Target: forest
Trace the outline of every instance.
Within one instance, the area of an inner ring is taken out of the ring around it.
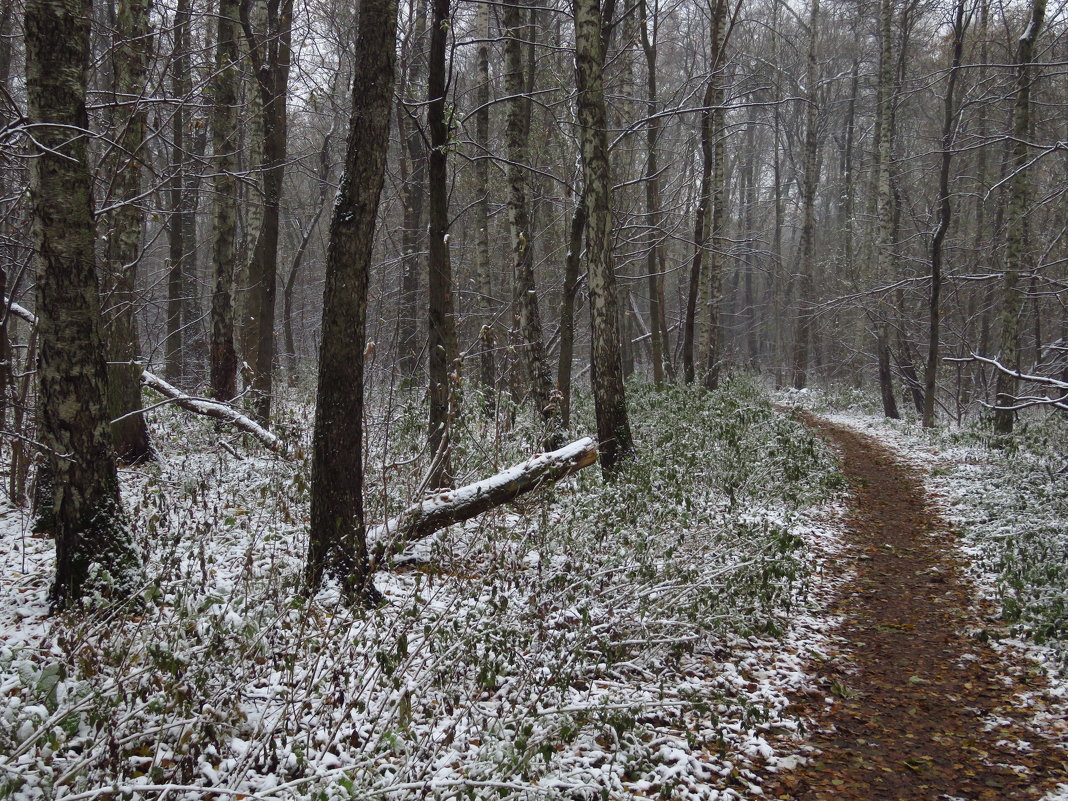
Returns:
[[[31,799],[737,799],[1068,798],[1068,5],[1040,0],[95,0],[0,0],[0,798]]]

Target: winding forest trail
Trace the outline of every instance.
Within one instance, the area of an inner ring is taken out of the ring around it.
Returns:
[[[807,421],[840,450],[843,471],[852,486],[842,559],[853,563],[855,572],[843,587],[829,610],[843,621],[835,634],[843,641],[837,654],[825,663],[813,664],[810,669],[820,677],[824,691],[798,702],[798,710],[816,723],[807,743],[814,749],[804,763],[769,780],[764,789],[771,798],[815,801],[823,799],[877,801],[915,799],[977,799],[987,801],[1038,799],[1068,778],[1064,720],[1046,719],[1049,736],[1039,736],[1028,721],[1044,714],[1043,680],[1037,666],[991,647],[978,632],[990,631],[989,610],[980,609],[947,540],[954,536],[930,503],[915,472],[872,438],[810,416]]]

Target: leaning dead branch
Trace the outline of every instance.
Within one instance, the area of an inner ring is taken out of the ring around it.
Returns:
[[[404,544],[422,539],[447,526],[467,520],[593,464],[597,458],[597,446],[593,438],[583,438],[554,451],[539,454],[496,475],[457,489],[438,492],[426,499],[409,507],[398,516],[382,524],[370,528],[367,533],[367,541],[374,554],[376,563],[380,561],[387,547],[395,543]]]
[[[286,449],[285,442],[280,438],[228,404],[188,395],[159,377],[147,371],[143,371],[140,378],[142,385],[162,395],[180,408],[224,422],[254,437],[270,450],[277,453],[284,453]],[[4,303],[11,313],[32,326],[37,326],[37,317],[29,310],[5,297]]]

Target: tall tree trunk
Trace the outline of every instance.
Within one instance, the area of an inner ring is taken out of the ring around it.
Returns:
[[[136,277],[141,255],[142,214],[136,203],[141,192],[146,111],[141,104],[151,46],[149,31],[150,0],[118,3],[116,11],[116,39],[113,49],[113,74],[116,106],[113,119],[117,144],[111,200],[117,207],[106,217],[111,229],[107,242],[107,262],[103,275],[105,296],[109,298],[109,311],[106,329],[108,352],[108,415],[114,421],[111,431],[118,458],[131,465],[153,457],[145,417],[137,413],[141,408],[140,375],[140,349],[135,312]]]
[[[402,174],[403,226],[401,237],[402,259],[398,341],[400,374],[406,378],[415,375],[422,345],[419,338],[420,288],[426,244],[424,216],[424,199],[426,191],[427,156],[421,124],[422,114],[420,108],[426,97],[418,94],[426,74],[426,28],[427,0],[411,0],[415,17],[413,32],[403,44],[402,55],[406,59],[404,81],[407,100],[398,100],[398,130],[402,144],[400,160]]]
[[[819,106],[817,49],[818,43],[819,0],[811,0],[809,20],[809,45],[806,63],[806,101],[804,163],[804,182],[802,188],[802,225],[800,237],[800,267],[798,279],[798,306],[793,365],[793,385],[796,390],[807,386],[811,342],[814,295],[815,209],[816,195],[819,182],[818,138]]]
[[[237,228],[238,196],[236,178],[238,135],[237,116],[239,69],[238,19],[239,13],[238,0],[220,0],[216,32],[216,52],[212,120],[213,152],[215,157],[214,202],[212,226],[212,271],[213,283],[211,305],[210,383],[213,397],[227,402],[236,397],[237,359],[234,340],[233,286]]]
[[[936,391],[940,343],[940,300],[942,285],[942,260],[943,244],[951,222],[952,210],[950,191],[950,175],[955,115],[955,90],[962,59],[964,38],[967,25],[965,17],[965,0],[957,0],[954,14],[952,58],[943,105],[943,123],[941,143],[941,157],[939,177],[939,206],[938,223],[931,245],[931,283],[929,299],[929,338],[925,381],[922,423],[925,428],[933,427],[935,422]]]
[[[290,67],[293,0],[268,0],[265,27],[262,31],[255,31],[251,17],[252,6],[257,0],[241,0],[241,20],[262,106],[263,146],[263,181],[264,203],[263,219],[249,267],[250,319],[245,322],[251,326],[254,358],[251,390],[258,422],[266,427],[270,420],[275,349],[274,331],[280,213],[285,168],[287,141],[286,105]]]
[[[308,587],[314,592],[328,575],[336,579],[349,599],[376,600],[378,596],[370,580],[363,506],[362,432],[367,293],[377,210],[384,179],[395,68],[396,0],[362,0],[355,52],[352,110],[344,173],[332,216],[323,309],[323,328],[313,444],[310,539],[306,575]]]
[[[757,192],[757,164],[758,154],[756,144],[757,118],[757,105],[755,96],[751,95],[746,130],[746,161],[744,170],[745,190],[743,198],[743,215],[742,224],[745,250],[744,259],[744,298],[745,332],[747,359],[750,369],[760,370],[760,350],[754,281],[754,258],[756,243],[756,237],[754,215]]]
[[[167,288],[167,327],[165,376],[170,382],[185,387],[186,331],[183,318],[186,294],[192,290],[186,274],[187,251],[192,244],[184,241],[189,228],[185,220],[187,202],[185,197],[186,141],[188,114],[186,107],[189,95],[190,29],[190,0],[178,0],[174,18],[174,40],[170,66],[172,95],[176,103],[171,119],[172,132],[169,195],[170,208],[168,221],[169,253]]]
[[[646,127],[645,197],[647,221],[649,231],[646,258],[651,338],[651,349],[654,383],[658,386],[664,383],[666,355],[666,326],[663,321],[665,314],[664,272],[661,268],[662,252],[660,241],[662,235],[661,222],[660,173],[658,151],[661,124],[657,117],[658,109],[657,77],[656,20],[657,5],[654,5],[651,25],[647,0],[639,0],[640,30],[641,42],[646,62],[646,113],[649,120]]]
[[[56,577],[50,594],[54,609],[65,609],[91,589],[120,594],[131,589],[137,563],[121,507],[107,407],[107,371],[102,334],[94,250],[91,179],[87,159],[88,121],[85,105],[91,11],[90,0],[26,0],[25,33],[29,122],[35,126],[31,164],[31,195],[37,288],[36,306],[41,349],[38,367],[40,433],[53,483],[52,508],[44,527],[54,533],[56,544]]]
[[[711,33],[711,72],[708,83],[713,87],[711,112],[704,123],[711,126],[708,133],[711,142],[713,162],[712,166],[709,229],[710,244],[706,282],[702,286],[708,301],[702,302],[704,322],[700,349],[705,361],[704,386],[713,391],[718,385],[722,356],[720,321],[723,296],[722,284],[724,267],[726,210],[725,119],[726,75],[727,0],[715,0]]]
[[[459,370],[459,353],[455,326],[450,247],[449,242],[447,154],[449,143],[449,122],[446,109],[446,54],[450,17],[450,0],[432,0],[428,72],[427,115],[430,143],[428,163],[429,235],[429,318],[428,361],[430,410],[428,439],[434,463],[429,479],[430,487],[447,487],[453,482],[449,431],[457,399],[450,370]]]
[[[892,257],[894,221],[893,195],[890,180],[893,126],[893,75],[894,71],[892,18],[893,0],[882,0],[880,16],[880,50],[877,107],[877,174],[875,200],[877,208],[877,234],[875,250],[876,274],[877,281],[885,280],[890,271]],[[899,415],[894,394],[889,351],[889,326],[886,312],[880,311],[875,314],[877,359],[879,367],[879,378],[884,414],[887,418],[898,419]]]
[[[561,416],[562,425],[566,430],[570,425],[571,393],[571,381],[574,340],[574,322],[576,302],[581,278],[580,273],[583,239],[586,226],[586,208],[585,191],[578,197],[571,221],[565,267],[565,274],[562,294],[560,320],[560,337],[557,388],[560,394]]]
[[[706,228],[712,190],[713,143],[711,139],[711,114],[710,107],[714,101],[715,94],[712,80],[707,83],[703,98],[700,127],[701,131],[702,172],[700,184],[700,194],[695,214],[694,231],[694,250],[691,262],[687,291],[683,338],[683,363],[684,381],[689,384],[695,381],[695,344],[699,301],[702,294],[703,278],[702,262],[707,245]]]
[[[601,468],[606,477],[614,475],[631,455],[633,448],[624,388],[620,348],[620,334],[612,251],[611,185],[607,141],[607,119],[603,82],[605,48],[604,31],[612,20],[603,17],[597,0],[573,0],[576,37],[576,79],[578,90],[577,102],[586,209],[586,235],[592,334],[591,379],[596,410]]]
[[[1020,367],[1019,321],[1023,305],[1023,295],[1019,276],[1026,266],[1027,213],[1031,192],[1027,163],[1029,159],[1030,97],[1035,44],[1043,23],[1046,9],[1046,0],[1032,0],[1030,19],[1017,44],[1015,94],[1013,117],[1012,169],[1006,227],[1006,260],[1002,296],[1000,344],[998,358],[1007,369],[1017,371]],[[1011,407],[1015,404],[1017,380],[1003,371],[999,371],[996,381],[994,428],[997,433],[1008,434],[1013,431],[1015,414]]]
[[[504,77],[506,93],[509,97],[506,128],[508,159],[509,200],[508,204],[513,253],[513,268],[516,279],[515,292],[515,305],[518,310],[520,343],[529,391],[535,407],[549,430],[549,439],[555,441],[559,424],[558,408],[552,399],[553,384],[544,346],[534,272],[532,233],[527,198],[527,172],[530,111],[523,66],[523,39],[532,40],[533,32],[524,22],[521,0],[504,6],[503,15],[506,66]]]
[[[479,363],[480,381],[491,407],[496,394],[496,370],[494,324],[493,289],[489,237],[489,167],[490,145],[489,135],[490,97],[490,8],[488,4],[478,6],[478,32],[481,39],[478,44],[477,57],[476,135],[475,190],[478,197],[475,208],[476,242],[475,256],[479,298],[479,307],[483,321],[479,336]]]

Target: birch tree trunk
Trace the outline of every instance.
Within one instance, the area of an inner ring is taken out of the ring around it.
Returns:
[[[344,172],[331,221],[313,446],[310,537],[306,577],[310,591],[317,589],[327,575],[336,579],[349,599],[374,601],[378,597],[370,580],[363,507],[362,429],[367,293],[377,211],[384,177],[394,83],[397,12],[395,0],[362,0],[352,92],[353,105]]]
[[[87,115],[85,105],[91,7],[89,0],[27,0],[25,8],[25,32],[29,121],[36,126],[31,163],[31,195],[40,343],[39,372],[39,432],[53,484],[52,505],[43,526],[54,534],[56,543],[56,578],[50,593],[54,609],[65,609],[91,589],[121,594],[133,588],[136,560],[120,502],[107,407],[107,372],[102,334],[95,260],[91,178],[87,160]]]
[[[576,37],[576,70],[578,119],[585,191],[587,256],[592,330],[591,379],[596,410],[601,468],[606,477],[614,475],[631,455],[633,450],[623,379],[620,349],[620,335],[612,251],[611,187],[607,141],[607,120],[603,82],[604,56],[604,30],[612,20],[603,18],[597,0],[573,0]]]

